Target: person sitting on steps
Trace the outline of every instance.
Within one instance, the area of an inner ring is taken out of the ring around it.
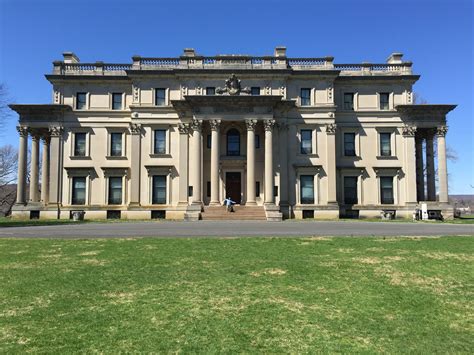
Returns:
[[[236,202],[230,199],[232,198],[228,197],[224,200],[224,205],[226,206],[227,212],[234,212],[234,210],[233,206]]]

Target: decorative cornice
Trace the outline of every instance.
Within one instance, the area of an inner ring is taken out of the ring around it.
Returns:
[[[337,125],[334,123],[330,123],[332,124],[327,124],[326,127],[326,133],[329,134],[335,134],[337,130]]]
[[[275,124],[275,120],[273,119],[267,119],[265,120],[264,121],[264,127],[265,131],[272,131],[273,128]]]
[[[180,134],[189,134],[191,129],[190,128],[190,124],[188,123],[179,123],[178,126],[178,130]]]
[[[28,127],[24,126],[17,126],[16,128],[21,138],[22,137],[28,137],[29,130]]]
[[[246,127],[248,131],[254,131],[257,123],[258,121],[254,119],[249,119],[245,120]]]
[[[141,124],[134,123],[130,123],[130,131],[132,135],[137,135],[141,134]]]
[[[211,130],[216,131],[218,130],[221,122],[221,120],[209,120],[209,125],[210,123]]]
[[[440,126],[438,127],[437,128],[437,132],[436,132],[439,137],[445,137],[447,133],[448,129],[448,126]]]
[[[412,125],[406,125],[402,127],[402,135],[408,137],[414,137],[416,133],[417,127]]]

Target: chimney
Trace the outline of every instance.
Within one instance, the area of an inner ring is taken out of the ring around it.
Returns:
[[[188,57],[195,57],[196,55],[195,50],[192,48],[184,48],[183,56]]]
[[[277,46],[276,48],[275,46],[274,56],[277,57],[286,57],[286,47],[284,46]]]
[[[392,53],[387,59],[387,64],[401,64],[402,62],[403,53]]]
[[[72,52],[65,52],[63,53],[64,63],[79,63],[80,61],[78,57]]]

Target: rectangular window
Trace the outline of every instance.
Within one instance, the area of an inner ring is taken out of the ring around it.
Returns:
[[[86,177],[73,177],[72,180],[72,205],[85,205],[86,195]]]
[[[347,156],[356,156],[355,143],[355,133],[344,133],[344,155]]]
[[[166,130],[155,130],[154,133],[154,154],[166,154]]]
[[[259,96],[260,94],[260,87],[251,87],[251,95],[255,96]]]
[[[390,156],[392,155],[391,150],[391,133],[380,133],[380,156]]]
[[[278,195],[278,186],[274,186],[274,196],[277,197]]]
[[[165,106],[166,104],[166,89],[162,88],[156,88],[155,91],[155,105],[158,106]]]
[[[122,204],[122,177],[109,177],[108,201],[108,204],[114,204],[118,205]]]
[[[207,148],[210,149],[211,149],[212,139],[212,138],[211,134],[208,134],[207,137]]]
[[[211,182],[209,181],[207,181],[207,197],[211,197]]]
[[[256,181],[256,197],[259,197],[260,195],[260,182],[258,181]]]
[[[122,93],[113,93],[112,96],[112,109],[115,110],[122,110],[122,97],[123,97]]]
[[[255,135],[255,148],[258,149],[260,148],[260,135],[256,134],[258,135]]]
[[[87,97],[87,93],[77,93],[76,96],[76,109],[80,109],[79,110],[88,108],[86,107],[87,101],[86,103]]]
[[[301,175],[300,178],[300,195],[301,203],[304,204],[314,204],[314,176],[312,175]]]
[[[380,100],[380,109],[383,110],[389,110],[389,93],[381,93],[379,94]]]
[[[345,178],[344,176],[344,203],[347,204],[357,204],[358,202],[358,190],[357,186],[358,182],[358,177],[350,177],[346,176]]]
[[[344,110],[354,110],[354,93],[344,93]]]
[[[301,130],[301,141],[300,150],[301,154],[312,154],[312,130],[308,130],[304,129],[305,130]]]
[[[122,133],[111,133],[110,136],[110,155],[113,156],[122,156]]]
[[[394,204],[393,189],[393,177],[380,177],[380,189],[381,203],[384,204]]]
[[[82,156],[82,157],[86,156],[86,137],[87,137],[86,133],[75,133],[74,136],[74,156]]]
[[[311,93],[311,89],[307,88],[302,88],[301,91],[300,96],[301,94],[301,106],[310,106],[311,104],[311,99],[310,97]]]
[[[215,87],[206,87],[206,95],[212,96],[215,95]]]
[[[152,204],[166,204],[166,175],[155,175],[152,179]]]

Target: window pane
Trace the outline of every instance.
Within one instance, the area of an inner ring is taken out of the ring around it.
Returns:
[[[120,93],[113,93],[112,96],[112,109],[115,110],[121,110],[122,108],[122,94]]]
[[[301,188],[300,189],[300,193],[301,203],[304,204],[314,204],[314,176],[312,175],[301,175],[300,178],[300,184]]]
[[[86,178],[84,177],[73,177],[72,182],[72,204],[75,205],[84,205],[85,203],[86,191]]]
[[[353,104],[354,94],[352,93],[344,93],[344,109],[347,110],[352,110],[354,109]]]
[[[206,90],[206,95],[211,95],[209,96],[215,95],[215,87],[207,87]]]
[[[388,110],[389,108],[389,94],[387,93],[380,93],[380,106],[381,110]]]
[[[381,148],[380,155],[383,156],[391,156],[391,134],[389,133],[381,133],[380,136],[380,150]]]
[[[155,130],[155,134],[154,153],[157,154],[165,154],[166,152],[166,131],[164,130]]]
[[[257,96],[260,95],[260,87],[252,87],[251,90],[251,95]]]
[[[381,177],[380,179],[381,193],[381,203],[384,204],[392,204],[394,203],[393,192],[393,177]]]
[[[356,177],[344,177],[344,203],[347,204],[356,204],[358,203],[358,199],[357,186],[358,178]]]
[[[153,176],[152,183],[152,203],[155,204],[166,204],[166,175],[155,175],[157,176]]]
[[[301,88],[301,105],[304,106],[309,106],[311,103],[310,98],[310,94],[311,90],[307,88],[303,88],[302,90]]]
[[[111,204],[121,204],[122,202],[122,177],[110,177],[109,180],[109,194],[108,203]]]
[[[231,129],[227,134],[227,155],[230,156],[239,156],[240,154],[240,132],[235,129]]]
[[[355,146],[355,133],[344,133],[344,155],[347,156],[354,156],[356,155]]]
[[[86,107],[86,93],[77,93],[76,98],[76,109],[85,109]]]
[[[122,133],[111,133],[110,138],[111,136],[111,147],[110,152],[111,156],[121,156],[122,154]]]
[[[301,154],[311,154],[312,152],[312,131],[310,130],[301,130],[301,146],[300,148]]]
[[[212,142],[212,138],[211,134],[208,134],[207,137],[207,148],[210,149],[211,147]]]
[[[86,133],[75,133],[74,142],[74,156],[86,156]]]
[[[155,102],[157,106],[164,106],[166,103],[165,99],[166,91],[166,90],[162,88],[159,88],[155,89]]]

